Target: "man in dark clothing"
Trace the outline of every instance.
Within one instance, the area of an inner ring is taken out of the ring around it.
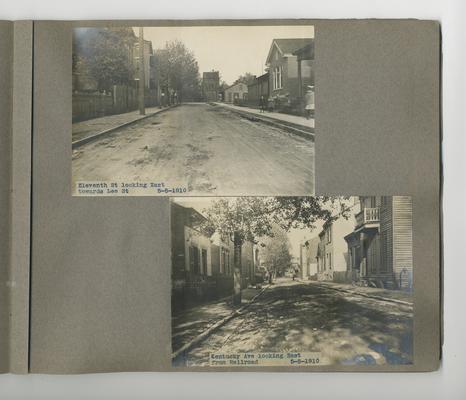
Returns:
[[[260,112],[263,113],[265,112],[266,108],[266,100],[264,95],[261,95],[260,98],[259,102],[260,106]]]

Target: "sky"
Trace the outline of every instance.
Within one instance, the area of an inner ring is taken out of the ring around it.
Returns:
[[[317,236],[322,229],[323,223],[324,222],[318,221],[314,230],[306,229],[291,229],[287,234],[290,241],[291,247],[291,256],[299,258],[299,246],[300,242],[310,239]],[[208,208],[212,201],[218,198],[213,197],[213,198],[206,197],[180,197],[173,199],[177,203],[186,207],[191,207],[193,208],[202,214],[203,213],[203,209]]]
[[[151,41],[154,49],[162,48],[167,41],[180,40],[193,52],[198,62],[200,73],[215,70],[220,71],[220,77],[230,85],[241,75],[248,72],[258,76],[265,72],[265,62],[273,39],[280,38],[314,38],[314,26],[299,26],[207,26],[185,27],[144,27],[144,39]],[[140,28],[133,28],[134,32],[138,36]]]

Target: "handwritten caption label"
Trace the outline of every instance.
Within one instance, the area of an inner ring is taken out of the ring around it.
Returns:
[[[172,186],[168,185],[164,182],[135,182],[113,181],[77,181],[74,186],[73,195],[78,196],[160,196],[181,195],[189,192],[187,187],[183,186]]]
[[[284,353],[276,352],[266,352],[262,353],[209,353],[209,366],[222,367],[234,367],[257,366],[315,366],[329,364],[322,357],[321,353],[317,352],[288,352]]]

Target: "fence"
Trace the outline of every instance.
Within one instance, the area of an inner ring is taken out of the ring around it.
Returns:
[[[72,122],[86,120],[116,113],[114,110],[113,99],[111,94],[91,93],[74,93],[72,99]]]
[[[114,114],[119,114],[136,110],[138,107],[138,89],[133,87],[122,85],[114,85],[111,93],[104,93],[74,92],[72,98],[72,118],[73,122],[82,121]],[[155,106],[159,103],[156,89],[145,90],[145,106]]]

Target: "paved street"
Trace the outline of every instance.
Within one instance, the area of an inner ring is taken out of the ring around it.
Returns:
[[[183,363],[186,358],[191,365],[206,365],[209,352],[235,353],[242,352],[286,352],[290,351],[307,352],[319,352],[332,364],[336,363],[345,365],[362,364],[404,364],[412,362],[413,307],[364,297],[354,294],[339,292],[311,282],[299,282],[286,278],[282,278],[264,292],[242,315],[231,320],[188,353],[184,359],[174,360],[178,363]]]
[[[222,108],[203,103],[180,106],[144,120],[99,140],[83,145],[73,151],[73,181],[120,181],[133,182],[137,181],[164,182],[167,187],[186,187],[191,195],[213,194],[218,195],[309,195],[314,193],[314,142],[272,126],[249,120]]]

